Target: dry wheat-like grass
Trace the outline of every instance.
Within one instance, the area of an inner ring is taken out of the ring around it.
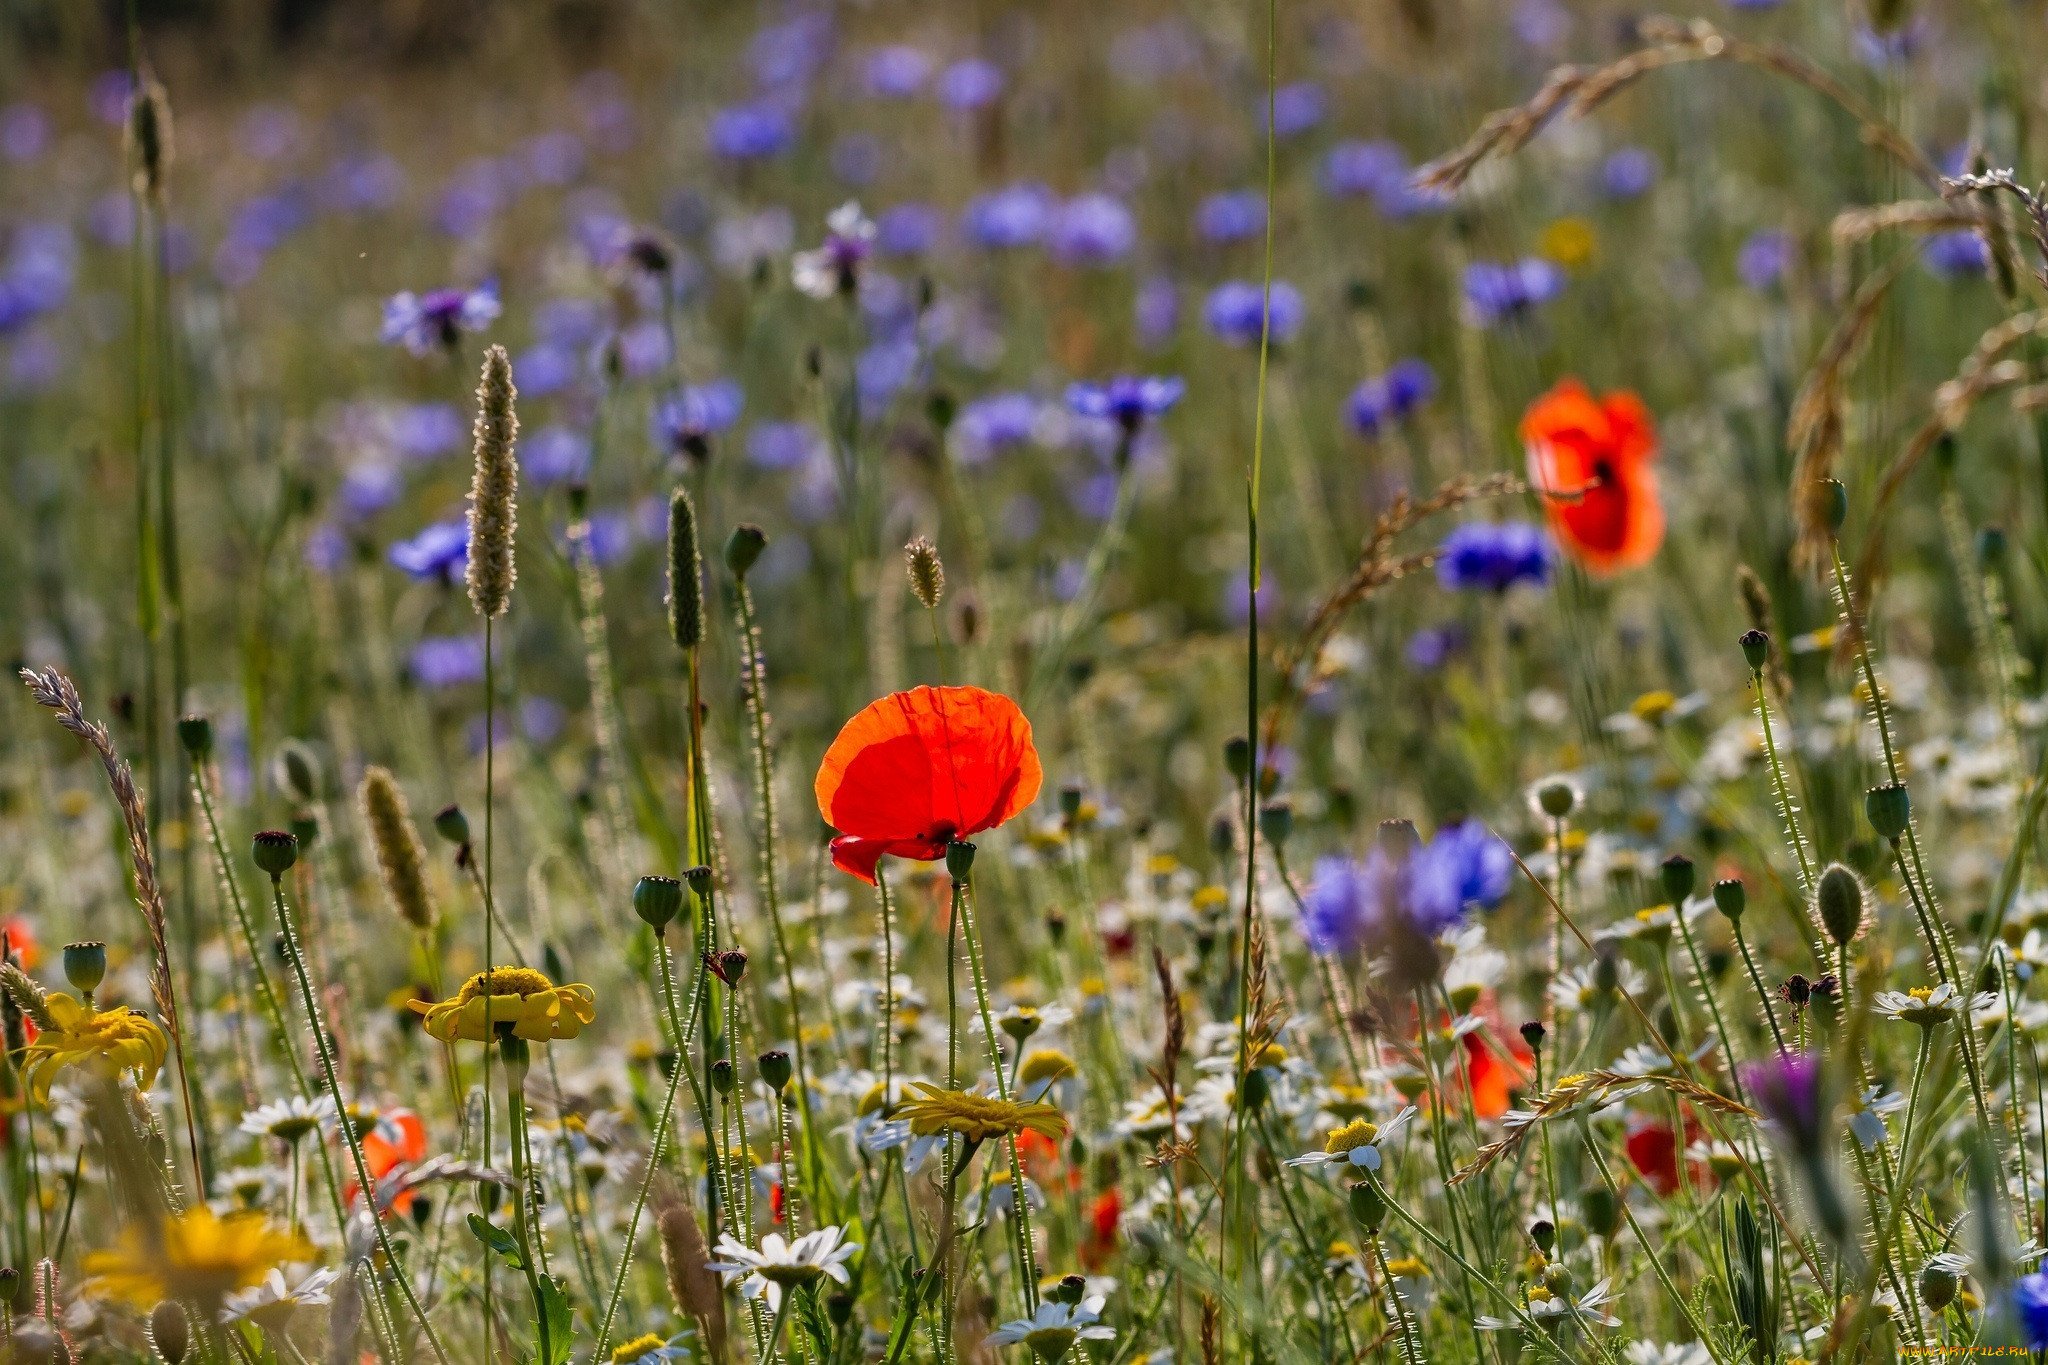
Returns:
[[[1629,1094],[1652,1088],[1662,1089],[1679,1099],[1723,1115],[1754,1118],[1759,1116],[1747,1106],[1696,1083],[1679,1077],[1659,1075],[1627,1075],[1609,1070],[1598,1070],[1565,1077],[1535,1101],[1533,1109],[1511,1112],[1503,1121],[1504,1132],[1500,1138],[1478,1149],[1473,1160],[1453,1174],[1448,1184],[1457,1186],[1478,1175],[1519,1148],[1523,1141],[1544,1122],[1576,1110],[1581,1106],[1625,1092]]]

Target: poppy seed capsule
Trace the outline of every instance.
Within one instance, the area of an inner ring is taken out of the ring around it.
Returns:
[[[978,846],[968,841],[954,840],[947,845],[945,859],[948,875],[955,883],[965,883],[970,877]]]
[[[1930,1263],[1923,1268],[1918,1281],[1919,1292],[1923,1303],[1932,1311],[1939,1313],[1953,1301],[1958,1288],[1958,1277],[1954,1271],[1939,1263]]]
[[[297,860],[298,839],[287,831],[267,830],[254,834],[252,842],[253,858],[257,866],[275,881],[294,866]]]
[[[1382,1224],[1388,1208],[1376,1184],[1370,1181],[1364,1181],[1351,1186],[1348,1193],[1348,1201],[1352,1215],[1367,1232],[1377,1233]]]
[[[1547,1035],[1546,1026],[1539,1020],[1529,1020],[1520,1025],[1519,1034],[1532,1052],[1540,1052]]]
[[[1865,798],[1866,816],[1874,831],[1887,842],[1895,842],[1903,836],[1909,824],[1911,810],[1909,793],[1903,783],[1890,783],[1869,789]]]
[[[1816,885],[1815,897],[1820,920],[1829,937],[1838,945],[1845,946],[1854,940],[1860,932],[1863,924],[1865,896],[1861,882],[1854,872],[1840,863],[1832,863],[1822,873]]]
[[[1816,500],[1816,509],[1831,533],[1839,532],[1845,523],[1848,509],[1848,499],[1845,486],[1838,480],[1828,479],[1816,482],[1812,495]]]
[[[1267,803],[1260,808],[1258,820],[1261,835],[1271,846],[1280,847],[1286,844],[1293,830],[1293,813],[1291,804],[1285,801],[1274,801]]]
[[[1224,759],[1227,771],[1236,782],[1242,783],[1250,772],[1252,752],[1250,741],[1239,735],[1228,740],[1224,747]]]
[[[73,988],[88,996],[99,987],[105,976],[107,968],[107,951],[104,942],[89,941],[67,944],[62,948],[62,966],[66,979]]]
[[[1529,1228],[1530,1239],[1547,1256],[1555,1244],[1555,1225],[1547,1219],[1537,1219]]]
[[[1082,1276],[1070,1274],[1062,1277],[1054,1286],[1048,1295],[1053,1301],[1070,1305],[1079,1305],[1086,1296],[1087,1282]]]
[[[713,1086],[717,1093],[723,1096],[730,1094],[734,1086],[735,1077],[733,1064],[730,1059],[721,1058],[713,1063],[710,1073]]]
[[[766,548],[767,538],[761,527],[750,523],[742,523],[734,528],[726,543],[723,556],[728,569],[735,577],[743,578],[759,559]]]
[[[1577,792],[1570,782],[1558,779],[1546,781],[1538,787],[1536,794],[1538,805],[1544,814],[1555,820],[1567,818],[1572,812],[1577,802]]]
[[[769,1050],[759,1055],[757,1063],[762,1080],[774,1091],[779,1094],[785,1090],[789,1083],[792,1075],[791,1059],[786,1052],[779,1050]]]
[[[1610,1238],[1619,1228],[1621,1221],[1621,1209],[1613,1192],[1603,1184],[1582,1189],[1578,1200],[1582,1218],[1588,1230],[1601,1238]]]
[[[1746,662],[1752,673],[1760,673],[1769,661],[1770,638],[1763,630],[1751,628],[1739,637],[1739,643]]]
[[[468,845],[471,839],[470,828],[465,814],[458,805],[450,804],[437,812],[433,821],[437,833],[446,841],[459,847]]]
[[[504,614],[516,579],[514,551],[518,473],[515,447],[519,426],[516,410],[516,394],[509,357],[502,346],[493,345],[486,351],[477,396],[478,409],[474,425],[474,469],[468,516],[469,539],[465,582],[474,610],[488,619]]]
[[[941,601],[945,584],[943,565],[933,542],[927,537],[919,536],[904,546],[908,578],[914,595],[927,610],[935,610]]]
[[[180,718],[177,724],[177,733],[181,744],[188,757],[194,761],[203,761],[210,757],[213,749],[213,732],[210,720],[203,715],[191,714]]]
[[[189,1350],[190,1340],[189,1320],[183,1307],[174,1300],[165,1300],[158,1303],[151,1311],[148,1321],[148,1332],[152,1344],[162,1359],[169,1365],[180,1365]]]
[[[1661,880],[1665,896],[1674,908],[1679,908],[1692,893],[1695,883],[1695,866],[1692,860],[1681,854],[1674,854],[1661,863]]]
[[[1715,883],[1712,893],[1716,907],[1732,922],[1739,922],[1746,908],[1746,890],[1743,883],[1736,879],[1724,879]]]
[[[660,936],[680,912],[682,905],[683,885],[675,879],[659,876],[642,876],[637,883],[631,896],[634,913]]]
[[[683,880],[701,901],[709,898],[713,884],[713,871],[708,865],[700,865],[684,870]]]
[[[702,570],[695,509],[687,490],[679,487],[673,493],[670,503],[668,529],[668,616],[671,636],[678,647],[688,651],[701,645],[703,635]]]

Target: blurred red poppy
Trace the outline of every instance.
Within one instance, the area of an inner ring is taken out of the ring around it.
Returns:
[[[849,720],[828,750],[816,776],[815,791],[822,818],[841,834],[830,843],[833,863],[843,871],[872,884],[883,854],[929,862],[944,857],[948,843],[1000,825],[1027,807],[1038,793],[1043,775],[1028,721],[1011,699],[973,686],[920,687],[876,700]]]
[[[1495,1119],[1506,1113],[1510,1106],[1512,1092],[1528,1084],[1525,1072],[1496,1053],[1493,1046],[1475,1030],[1461,1035],[1466,1057],[1466,1073],[1471,1089],[1474,1112],[1481,1119]],[[1518,1038],[1509,1044],[1510,1052],[1516,1063],[1533,1064],[1533,1055]]]
[[[1079,1252],[1084,1268],[1098,1270],[1107,1262],[1116,1245],[1123,1208],[1119,1192],[1113,1187],[1106,1190],[1091,1203],[1088,1218],[1088,1229]]]
[[[1638,567],[1652,560],[1661,544],[1666,526],[1654,466],[1659,449],[1653,417],[1638,396],[1624,389],[1596,398],[1578,379],[1565,379],[1530,405],[1520,424],[1531,482],[1543,498],[1551,530],[1569,554],[1593,573],[1603,575]]]
[[[38,948],[32,931],[27,921],[18,915],[0,919],[0,941],[4,943],[18,965],[25,971],[33,971],[39,960]]]
[[[405,1108],[382,1112],[369,1130],[360,1137],[360,1144],[365,1166],[373,1183],[379,1183],[400,1165],[416,1163],[424,1159],[427,1153],[427,1138],[423,1123],[416,1113]],[[393,1198],[389,1207],[393,1212],[404,1213],[410,1210],[415,1195],[409,1189]],[[346,1202],[353,1203],[359,1191],[356,1183],[350,1182],[345,1192]]]

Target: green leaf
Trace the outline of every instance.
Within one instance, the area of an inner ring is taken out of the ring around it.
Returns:
[[[472,1212],[468,1215],[467,1222],[474,1237],[489,1250],[496,1252],[512,1269],[524,1271],[526,1262],[515,1237],[509,1232],[492,1224],[479,1213]]]
[[[541,1310],[546,1327],[547,1348],[543,1365],[566,1365],[572,1355],[573,1315],[569,1301],[558,1279],[551,1276],[539,1276],[538,1282]]]

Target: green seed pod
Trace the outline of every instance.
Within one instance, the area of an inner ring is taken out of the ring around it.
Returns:
[[[1577,804],[1578,794],[1572,783],[1563,779],[1548,779],[1536,788],[1536,801],[1542,813],[1554,820],[1560,820],[1569,816]]]
[[[89,941],[67,944],[62,948],[62,965],[66,979],[73,988],[89,996],[104,980],[107,968],[107,949],[103,942]]]
[[[632,895],[633,909],[638,917],[660,935],[682,910],[683,888],[679,881],[667,877],[650,875],[639,878]]]
[[[1760,673],[1768,663],[1770,655],[1770,636],[1761,629],[1750,629],[1739,636],[1739,643],[1746,662],[1752,673]]]
[[[770,1050],[759,1055],[757,1062],[762,1080],[775,1092],[779,1094],[785,1090],[792,1076],[792,1066],[789,1054],[780,1050]]]
[[[1959,1285],[1959,1278],[1955,1271],[1938,1261],[1933,1261],[1924,1267],[1919,1277],[1918,1286],[1922,1302],[1932,1311],[1938,1313],[1947,1307],[1955,1298]]]
[[[1620,1205],[1613,1192],[1604,1184],[1585,1187],[1581,1192],[1578,1200],[1582,1218],[1588,1230],[1601,1238],[1611,1238],[1619,1229],[1622,1219]]]
[[[296,864],[298,853],[298,842],[295,836],[285,831],[267,830],[253,835],[252,846],[253,858],[257,866],[275,881]]]
[[[1870,789],[1866,794],[1865,803],[1867,819],[1877,835],[1891,843],[1903,837],[1909,823],[1911,810],[1909,792],[1903,783],[1890,783]]]
[[[757,525],[744,523],[735,527],[728,539],[724,551],[724,558],[729,571],[739,578],[743,578],[759,559],[768,544],[764,530]]]
[[[1661,880],[1665,898],[1675,907],[1681,907],[1686,899],[1691,895],[1695,884],[1695,866],[1692,860],[1681,854],[1673,854],[1661,863]]]
[[[1259,810],[1259,827],[1261,835],[1271,846],[1283,847],[1291,836],[1294,820],[1291,804],[1283,800],[1265,803]]]
[[[1547,1219],[1540,1219],[1532,1223],[1529,1229],[1530,1238],[1537,1248],[1547,1256],[1555,1245],[1556,1235],[1555,1225]]]
[[[1367,1181],[1354,1184],[1349,1188],[1348,1197],[1351,1213],[1361,1226],[1369,1232],[1376,1233],[1383,1224],[1387,1209],[1385,1199],[1374,1182]]]
[[[1715,904],[1722,914],[1732,922],[1739,922],[1746,908],[1746,890],[1743,883],[1736,879],[1724,879],[1715,883],[1712,893]]]
[[[181,745],[189,758],[202,763],[212,755],[214,741],[213,730],[210,719],[203,715],[189,714],[180,718],[177,724],[177,732]]]
[[[968,841],[954,840],[947,845],[945,860],[949,877],[956,883],[965,883],[971,874],[977,850],[976,845]]]
[[[450,804],[437,812],[434,818],[434,826],[437,832],[445,841],[458,847],[469,845],[471,839],[470,828],[465,814],[458,805]]]
[[[1853,941],[1862,930],[1866,897],[1861,881],[1853,871],[1839,863],[1832,863],[1823,871],[1816,885],[1815,894],[1818,916],[1830,939],[1839,946],[1845,946]]]
[[[165,1300],[157,1304],[150,1312],[148,1322],[148,1333],[151,1342],[160,1357],[169,1365],[180,1365],[190,1347],[190,1326],[186,1312],[177,1301]]]

